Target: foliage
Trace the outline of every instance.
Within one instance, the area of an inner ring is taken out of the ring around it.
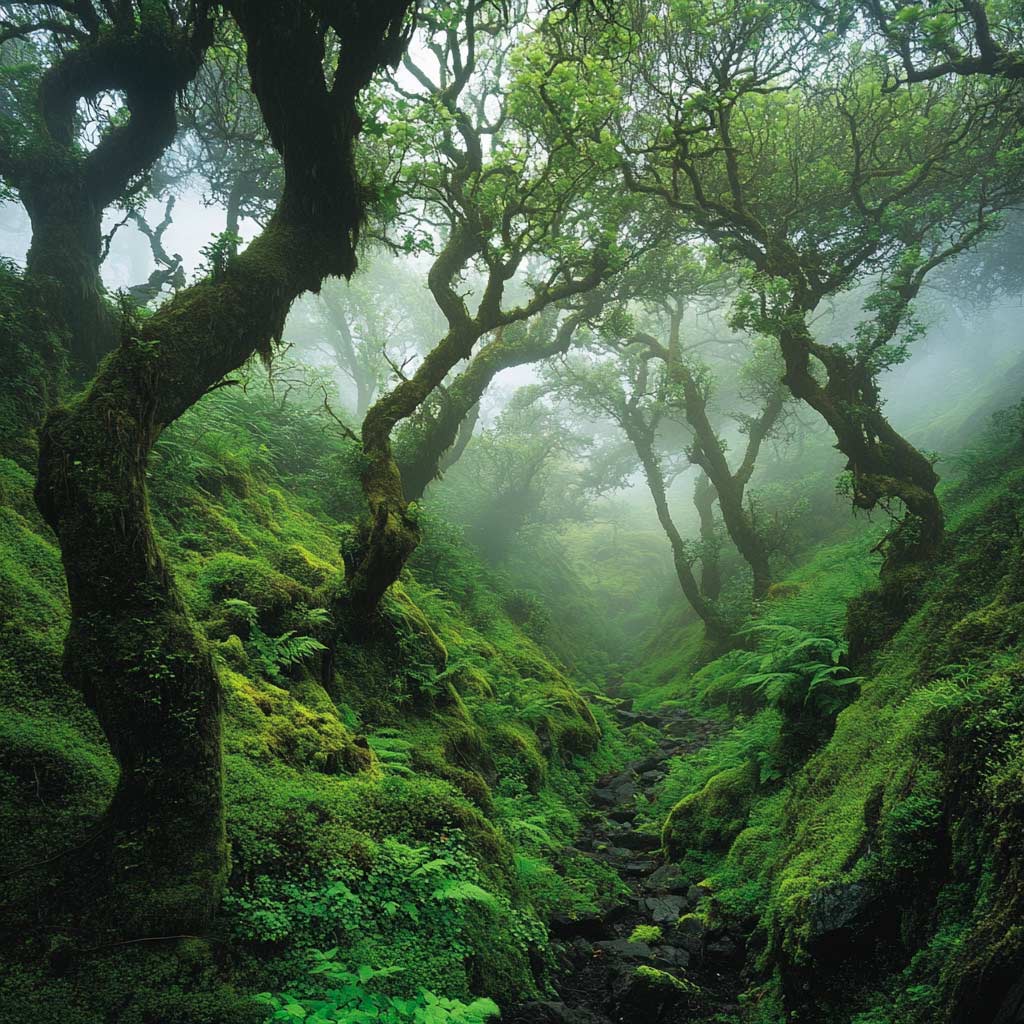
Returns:
[[[307,661],[315,655],[328,649],[323,643],[311,636],[297,636],[293,629],[275,637],[267,636],[259,626],[257,609],[246,601],[232,598],[222,602],[225,608],[238,614],[248,627],[247,647],[253,656],[257,666],[271,681],[279,681],[282,674],[281,670]],[[327,609],[311,609],[306,612],[306,619],[313,625],[322,625],[327,622]]]
[[[342,969],[335,960],[337,948],[314,953],[315,965],[310,972],[329,986],[318,998],[305,998],[287,993],[276,995],[266,993],[256,997],[272,1010],[271,1020],[301,1022],[332,1022],[336,1024],[353,1024],[357,1021],[378,1021],[382,1024],[482,1024],[499,1013],[499,1007],[490,999],[481,998],[468,1003],[439,996],[421,988],[413,998],[386,996],[373,992],[370,986],[376,979],[389,977],[401,971],[400,967],[374,968],[363,964],[353,972]]]

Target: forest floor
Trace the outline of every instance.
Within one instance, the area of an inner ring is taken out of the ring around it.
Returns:
[[[672,759],[685,757],[706,746],[721,727],[678,708],[662,712],[632,710],[628,699],[615,709],[623,725],[642,723],[658,730],[662,736],[656,751],[599,780],[590,797],[594,808],[576,845],[579,851],[614,868],[630,893],[601,913],[576,919],[556,918],[550,925],[560,969],[556,999],[509,1007],[501,1017],[505,1024],[678,1024],[685,1022],[738,1020],[744,950],[739,937],[707,927],[699,907],[707,892],[660,856],[661,836],[636,827],[638,803],[652,799]]]

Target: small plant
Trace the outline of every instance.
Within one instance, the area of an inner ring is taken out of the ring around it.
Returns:
[[[401,738],[400,731],[392,728],[383,728],[368,736],[367,740],[372,751],[385,770],[392,773],[406,775],[411,773],[411,757],[410,753],[413,748],[413,744]]]
[[[639,925],[634,928],[629,937],[630,942],[652,945],[658,943],[662,938],[662,929],[656,925]]]
[[[313,1022],[320,1024],[353,1024],[358,1021],[385,1024],[482,1024],[500,1013],[499,1008],[492,1000],[480,998],[468,1003],[443,997],[421,987],[411,999],[387,995],[375,990],[375,982],[402,972],[402,967],[389,966],[380,968],[364,965],[351,972],[337,962],[338,948],[321,952],[313,950],[310,974],[324,981],[324,989],[314,997],[306,997],[287,992],[277,994],[263,993],[255,997],[270,1009],[270,1021]]]
[[[249,629],[249,637],[246,644],[247,652],[254,657],[267,679],[275,683],[280,681],[282,669],[302,662],[313,655],[326,650],[326,646],[314,637],[296,635],[292,629],[276,637],[268,636],[259,626],[257,609],[250,603],[240,599],[231,598],[224,601],[225,606],[240,614],[245,620]],[[326,622],[326,609],[311,609],[308,614],[309,620],[315,624]]]
[[[848,645],[843,641],[827,636],[814,636],[798,628],[784,625],[762,623],[749,627],[741,633],[759,637],[759,650],[745,655],[743,667],[749,670],[735,683],[737,687],[752,689],[763,695],[767,703],[776,706],[790,705],[795,702],[819,704],[818,710],[827,713],[839,710],[843,702],[834,693],[835,688],[846,688],[858,684],[862,678],[849,676],[849,669],[841,662],[848,652]],[[825,689],[834,691],[826,696]]]

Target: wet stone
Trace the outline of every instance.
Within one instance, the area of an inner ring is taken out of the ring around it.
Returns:
[[[688,895],[690,886],[676,866],[671,864],[665,864],[652,871],[645,883],[645,887],[649,892],[667,893],[675,895]]]
[[[653,896],[645,897],[642,902],[645,909],[651,916],[655,924],[662,924],[675,923],[682,913],[685,905],[682,897],[670,895],[666,896]]]

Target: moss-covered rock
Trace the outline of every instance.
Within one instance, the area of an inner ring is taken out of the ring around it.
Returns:
[[[666,850],[674,857],[680,857],[687,851],[707,852],[711,851],[726,852],[733,840],[745,829],[748,814],[756,795],[758,779],[757,767],[751,762],[723,771],[712,777],[700,791],[684,797],[671,811],[663,829],[662,840]]]

